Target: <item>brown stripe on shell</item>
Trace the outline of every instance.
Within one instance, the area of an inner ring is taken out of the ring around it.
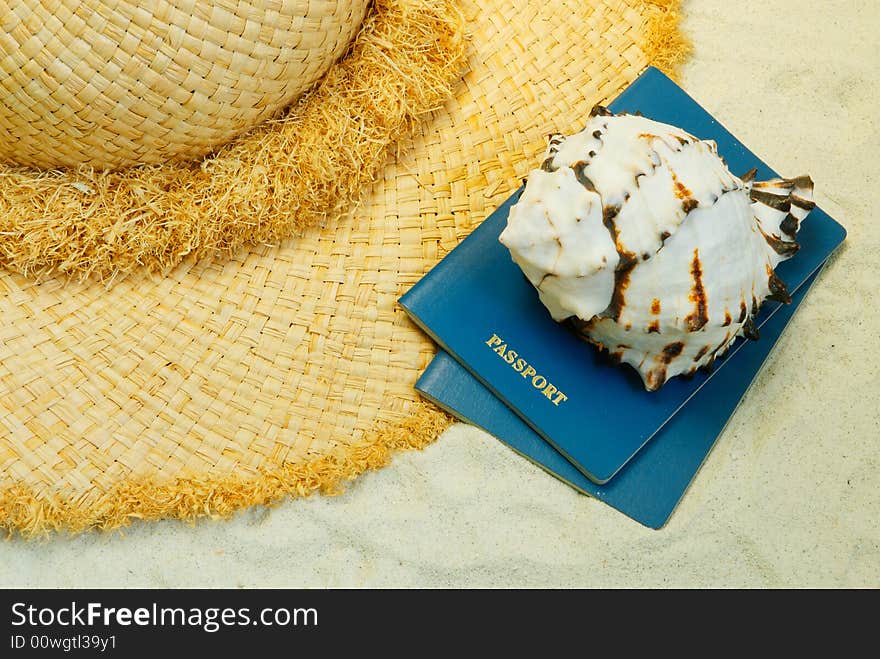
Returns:
[[[788,212],[792,206],[788,195],[779,195],[770,193],[753,187],[750,192],[751,199],[755,202],[761,203],[775,210],[783,212]]]
[[[605,107],[600,104],[595,104],[591,110],[589,115],[590,117],[601,116],[614,116],[612,112]]]
[[[653,315],[659,315],[661,312],[661,302],[659,298],[653,298],[651,305],[650,310]]]
[[[699,250],[695,248],[693,253],[693,257],[690,270],[693,281],[693,287],[689,295],[689,300],[695,304],[693,313],[689,314],[685,319],[689,333],[701,330],[707,324],[708,320],[706,292],[702,282],[702,268],[699,256]]]
[[[557,170],[553,165],[554,156],[552,155],[544,160],[541,165],[541,170],[548,172],[552,172]]]
[[[663,364],[668,364],[682,353],[685,346],[684,342],[679,341],[668,344],[664,347],[656,360]]]
[[[699,202],[695,199],[691,198],[687,198],[682,203],[682,209],[686,215],[699,206]]]
[[[655,391],[661,387],[667,380],[667,365],[684,351],[685,344],[679,341],[668,344],[662,350],[660,354],[655,357],[655,362],[658,365],[646,373],[645,378],[646,388],[650,391]]]
[[[651,321],[648,327],[648,333],[660,333],[659,320],[656,319]]]
[[[766,299],[787,304],[791,304],[791,297],[784,282],[780,279],[773,269],[768,264],[766,268],[768,275],[768,282],[770,293]]]
[[[678,178],[674,170],[671,174],[673,182],[674,188],[674,192],[677,198],[682,199],[686,199],[692,197],[692,193]]]
[[[621,259],[614,274],[614,287],[610,304],[604,314],[616,321],[620,318],[623,309],[626,305],[625,294],[630,282],[631,273],[637,262],[627,252],[620,256]]]
[[[610,206],[605,206],[603,209],[603,223],[610,233],[615,245],[617,244],[618,232],[614,221],[620,210],[620,207]]]
[[[757,168],[753,168],[749,170],[740,177],[739,177],[743,183],[747,183],[753,181],[757,174]]]
[[[616,351],[612,353],[609,353],[609,357],[611,361],[615,364],[619,364],[622,360],[623,356],[623,351]]]
[[[614,286],[611,301],[603,315],[617,321],[626,305],[625,293],[630,281],[630,276],[633,269],[638,262],[636,255],[623,249],[619,241],[619,236],[615,221],[620,210],[619,206],[606,206],[603,210],[603,223],[608,230],[619,256],[619,261],[614,274]]]
[[[753,292],[752,295],[751,311],[751,315],[756,315],[758,311],[759,307],[759,305],[758,301]]]
[[[571,165],[571,167],[574,172],[577,181],[589,191],[596,192],[595,186],[589,177],[586,175],[585,170],[588,165],[587,161],[579,161]]]
[[[619,240],[619,232],[616,226],[615,220],[620,210],[621,206],[605,206],[603,209],[603,223],[607,230],[608,230],[619,256],[619,262],[616,270],[631,270],[637,261],[636,255],[623,248]]]
[[[729,309],[725,308],[725,316],[724,321],[721,326],[728,326],[732,323],[732,318]]]
[[[812,191],[814,188],[814,183],[810,176],[806,175],[796,177],[785,179],[774,179],[753,183],[754,188],[778,189],[782,188],[786,188],[790,190],[793,197],[797,191]]]
[[[798,189],[802,189],[813,190],[814,186],[814,182],[809,175],[802,175],[788,179],[784,179],[784,183]]]
[[[799,251],[799,243],[792,241],[784,241],[777,236],[766,233],[758,227],[770,247],[778,254],[786,258],[789,258]]]
[[[745,322],[742,327],[743,335],[747,339],[755,341],[760,338],[760,334],[757,327],[755,325],[751,316]]]
[[[694,358],[695,363],[696,362],[700,361],[705,354],[711,350],[711,346],[707,345],[701,348],[698,352]]]
[[[746,318],[748,313],[746,303],[744,299],[741,299],[740,308],[740,315],[737,322],[742,324]]]
[[[794,239],[799,228],[799,223],[797,218],[793,215],[789,213],[780,224],[780,230],[788,236],[789,238]]]
[[[647,391],[656,391],[667,381],[666,368],[661,366],[648,371],[645,377],[645,383]]]
[[[805,199],[799,196],[795,195],[791,195],[790,198],[791,204],[796,207],[803,210],[808,211],[812,210],[816,205],[814,201]]]

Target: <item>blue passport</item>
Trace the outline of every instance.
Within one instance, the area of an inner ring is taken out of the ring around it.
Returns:
[[[600,485],[608,482],[704,385],[727,368],[738,368],[738,357],[746,342],[739,339],[712,373],[701,372],[690,378],[674,377],[657,392],[646,392],[637,373],[629,367],[611,364],[608,358],[550,317],[535,292],[498,239],[521,188],[399,299],[402,307],[421,328],[590,480]],[[640,112],[649,118],[679,126],[703,139],[714,139],[732,171],[740,174],[756,167],[758,180],[778,176],[682,90],[658,70],[650,67],[608,106],[614,112]],[[776,270],[793,295],[845,238],[845,229],[816,206],[804,222],[798,234],[800,251]],[[492,349],[499,339],[528,363],[529,367],[568,398],[559,405],[536,389]],[[784,304],[766,301],[754,323],[760,329]],[[737,402],[743,391],[721,391]]]
[[[736,367],[724,369],[706,383],[684,409],[670,419],[646,446],[606,485],[598,485],[585,476],[447,353],[440,350],[416,383],[416,388],[422,395],[461,420],[482,428],[518,453],[577,490],[600,500],[647,527],[658,529],[666,523],[709,453],[740,400],[737,396],[745,393],[817,275],[812,275],[792,297],[792,302],[778,311],[762,327],[760,341],[747,343],[738,354]]]

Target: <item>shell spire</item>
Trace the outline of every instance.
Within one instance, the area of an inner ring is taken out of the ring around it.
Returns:
[[[676,127],[637,115],[615,114],[597,105],[582,131],[566,137],[553,133],[541,168],[532,171],[500,237],[554,319],[568,322],[582,337],[638,370],[648,391],[660,388],[669,377],[711,367],[739,336],[758,339],[754,318],[764,300],[791,301],[785,285],[775,272],[776,265],[797,253],[796,231],[814,206],[809,176],[755,182],[755,170],[738,177],[732,174],[711,140],[701,140]]]

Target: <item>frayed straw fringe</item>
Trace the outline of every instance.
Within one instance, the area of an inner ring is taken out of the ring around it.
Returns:
[[[245,479],[232,475],[219,479],[181,479],[164,485],[148,482],[122,484],[117,490],[88,505],[57,497],[37,496],[27,488],[15,486],[0,490],[0,528],[30,538],[44,536],[53,531],[75,534],[91,529],[112,530],[128,526],[133,519],[150,520],[173,518],[192,522],[201,518],[225,518],[246,507],[276,504],[286,496],[306,496],[316,491],[326,494],[340,493],[343,484],[370,469],[377,469],[387,464],[394,451],[420,449],[435,441],[452,422],[452,418],[432,405],[414,402],[410,415],[402,421],[377,430],[368,438],[337,455],[330,455],[304,464],[283,464],[264,470],[258,478]],[[650,12],[642,47],[651,62],[673,77],[690,51],[690,45],[679,32],[679,0],[646,0]],[[300,209],[311,208],[310,222],[319,214],[317,199],[342,199],[339,193],[354,195],[354,182],[334,188],[331,180],[310,169],[316,189],[307,186],[310,202],[300,201]],[[437,29],[455,46],[455,58],[460,57],[458,14],[452,3],[442,5],[454,21],[433,23],[434,28],[423,27],[414,30],[424,36],[424,43],[434,43],[428,29]],[[83,267],[84,261],[71,260],[70,271],[111,273],[115,251],[102,256],[103,267]],[[304,103],[298,107],[297,116],[316,122],[326,112],[349,114],[340,107],[308,109]],[[345,169],[343,156],[325,153],[317,157],[341,171]],[[394,117],[410,127],[418,114],[401,110]],[[56,260],[54,265],[31,266],[30,272],[51,272],[67,261]],[[376,17],[360,38],[359,49],[368,35],[380,33]],[[344,71],[355,71],[357,64],[348,62],[348,69],[333,74],[336,81],[346,79]],[[385,146],[363,144],[372,156],[384,151]],[[276,143],[266,137],[277,148],[295,138],[291,135]],[[346,156],[365,163],[364,155],[347,152]],[[226,168],[227,183],[239,177]],[[165,261],[160,259],[143,263],[164,267]],[[191,191],[180,191],[179,203],[183,203]],[[5,201],[1,199],[3,218],[9,214]],[[333,92],[328,95],[338,103],[351,102],[342,100]],[[326,92],[327,81],[311,98]],[[262,143],[263,137],[251,136],[257,146]],[[310,138],[317,143],[327,138],[315,135]],[[233,191],[237,204],[247,203]],[[391,133],[383,131],[388,143],[393,139]],[[270,158],[271,154],[261,151],[260,159]],[[167,263],[176,262],[172,255],[166,255]],[[379,11],[390,3],[379,1]],[[451,79],[453,69],[443,68]],[[441,100],[431,95],[432,105]],[[246,151],[246,146],[229,147]],[[229,159],[221,167],[230,168]],[[102,179],[121,175],[102,175]],[[176,227],[168,227],[169,236]],[[176,230],[188,236],[179,226]]]
[[[187,256],[228,255],[246,245],[275,244],[320,221],[332,221],[344,214],[384,163],[388,147],[417,126],[420,119],[448,99],[465,63],[464,17],[454,0],[376,0],[348,56],[334,66],[317,87],[298,102],[280,119],[269,121],[199,163],[136,167],[114,172],[100,172],[83,167],[75,171],[40,171],[0,165],[0,265],[37,279],[63,274],[81,279],[93,276],[109,283],[139,267],[163,274]]]
[[[10,534],[16,531],[25,538],[43,537],[53,531],[74,534],[92,529],[111,530],[127,526],[135,519],[150,521],[166,518],[174,518],[192,522],[199,518],[225,518],[246,507],[275,505],[286,496],[306,496],[316,491],[326,494],[339,494],[343,483],[367,471],[385,466],[394,451],[420,449],[434,441],[452,421],[446,414],[425,403],[417,403],[411,416],[402,422],[373,432],[367,439],[348,448],[344,454],[326,456],[307,463],[279,465],[265,468],[259,478],[246,479],[233,475],[218,479],[202,478],[182,479],[166,484],[128,482],[102,497],[101,503],[87,505],[59,497],[36,497],[26,488],[16,486],[0,491],[0,527]]]
[[[648,17],[643,44],[641,48],[650,63],[663,71],[673,79],[678,80],[680,66],[686,61],[688,56],[692,51],[692,45],[687,37],[681,32],[680,25],[681,17],[680,10],[681,0],[645,0],[648,10]]]

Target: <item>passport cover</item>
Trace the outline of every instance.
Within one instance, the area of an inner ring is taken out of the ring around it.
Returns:
[[[424,330],[586,476],[600,485],[609,481],[688,400],[717,373],[736,362],[745,341],[739,340],[732,346],[726,359],[717,361],[714,374],[698,373],[689,379],[674,377],[657,392],[646,392],[637,373],[629,367],[611,364],[606,356],[561,325],[554,322],[498,238],[519,189],[400,299],[401,307]],[[744,173],[755,166],[758,180],[776,177],[776,173],[747,149],[681,89],[658,70],[650,67],[608,106],[613,112],[640,112],[647,117],[679,126],[702,139],[714,139],[732,171]],[[844,239],[846,230],[816,206],[803,223],[798,235],[800,251],[776,269],[792,295]],[[487,344],[496,335],[568,399],[557,405],[532,386]],[[754,324],[760,329],[781,305],[766,300]],[[740,395],[720,392],[738,401]]]
[[[422,395],[461,420],[482,428],[518,453],[577,490],[600,500],[647,527],[658,529],[665,525],[765,360],[815,279],[814,273],[792,297],[792,302],[779,310],[763,325],[760,341],[746,343],[738,354],[736,367],[721,370],[697,392],[687,406],[669,420],[647,445],[607,484],[599,485],[588,479],[561,454],[545,441],[448,354],[440,350],[416,383],[416,388]]]

